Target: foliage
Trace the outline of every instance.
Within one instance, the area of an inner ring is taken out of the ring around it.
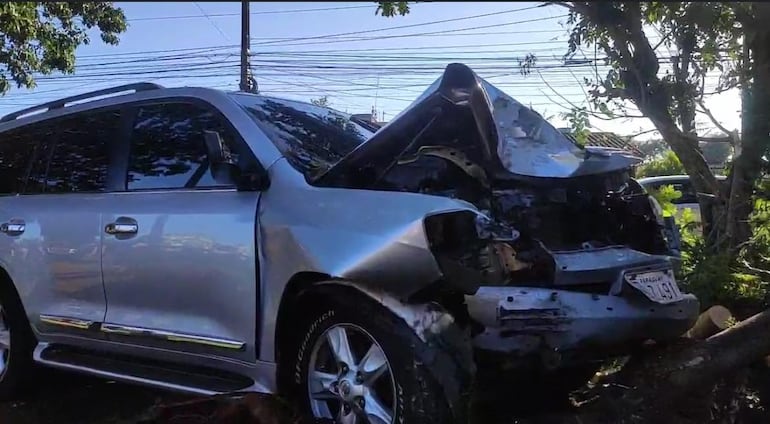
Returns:
[[[733,253],[751,234],[746,218],[751,214],[751,191],[762,170],[762,159],[770,150],[770,90],[765,89],[770,83],[770,55],[766,53],[770,32],[765,22],[770,15],[770,7],[759,3],[730,2],[552,2],[570,10],[568,22],[572,27],[565,61],[580,53],[583,46],[596,48],[602,52],[609,67],[607,74],[588,81],[591,104],[605,116],[608,108],[619,114],[626,114],[625,106],[630,103],[652,122],[677,156],[697,191],[714,195],[715,202],[703,201],[704,224],[708,229],[708,245],[713,250],[728,250]],[[738,136],[721,125],[705,106],[707,76],[713,70],[720,74],[714,94],[734,88],[744,89],[742,152],[731,164],[730,171],[736,175],[729,185],[719,185],[699,145],[699,141],[734,142]],[[695,114],[700,109],[724,135],[720,137],[702,137],[695,130]],[[645,30],[655,30],[663,39],[653,45]]]
[[[738,86],[741,80],[738,74],[740,68],[741,32],[736,20],[734,6],[720,2],[617,2],[609,4],[593,4],[585,2],[562,3],[570,9],[569,23],[573,25],[566,57],[570,58],[580,51],[581,45],[597,46],[606,54],[611,68],[602,79],[591,81],[593,100],[598,110],[608,104],[622,110],[622,100],[632,100],[642,109],[649,100],[639,85],[649,81],[654,84],[651,89],[668,100],[669,108],[658,113],[674,116],[680,115],[680,108],[694,110],[696,100],[703,97],[703,81],[709,71],[718,70],[724,73],[716,90],[724,90]],[[656,56],[656,48],[661,46],[675,51],[672,70],[660,73],[660,58]],[[660,45],[652,46],[648,38],[640,31],[645,26],[653,27],[664,37]],[[680,126],[685,127],[691,123],[680,121]]]
[[[587,108],[583,107],[584,108],[574,109],[570,112],[564,113],[561,114],[562,119],[567,119],[570,124],[571,130],[576,142],[581,146],[584,146],[587,141],[591,126],[589,121]]]
[[[389,1],[383,1],[381,2],[377,2],[378,6],[375,12],[376,14],[378,13],[385,17],[393,17],[397,14],[401,16],[407,15],[410,11],[409,3],[419,3],[417,2],[409,2],[401,1],[397,2]]]
[[[673,202],[675,200],[681,197],[682,193],[670,185],[663,185],[657,190],[650,190],[650,195],[656,199],[662,208],[664,217],[675,216],[677,209]]]
[[[115,45],[119,42],[118,35],[128,29],[122,9],[114,7],[112,2],[0,2],[0,34],[3,40],[0,50],[0,94],[7,92],[13,82],[19,87],[33,88],[35,84],[34,74],[50,74],[56,71],[71,73],[75,70],[75,51],[78,46],[90,43],[89,30],[95,27],[99,29],[102,41],[108,44]]]
[[[685,173],[684,167],[676,154],[671,150],[667,150],[661,155],[643,162],[636,170],[636,176],[640,178],[643,177],[648,177],[670,175],[680,175]]]
[[[682,264],[679,277],[685,289],[697,295],[703,310],[715,304],[724,305],[742,317],[752,314],[767,307],[770,303],[770,240],[770,201],[763,199],[755,199],[756,205],[750,218],[753,236],[742,248],[737,256],[726,253],[710,253],[698,231],[692,215],[678,217],[682,243]]]
[[[324,107],[329,107],[330,103],[328,99],[328,96],[324,96],[317,99],[311,99],[310,102],[314,105]]]

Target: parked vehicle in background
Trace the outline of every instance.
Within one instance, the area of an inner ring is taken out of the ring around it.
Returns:
[[[9,397],[21,387],[32,363],[169,389],[206,394],[236,391],[283,392],[308,416],[340,422],[407,423],[448,423],[466,416],[467,395],[476,370],[492,375],[504,366],[557,371],[630,351],[649,339],[670,340],[689,328],[698,314],[698,299],[679,290],[670,264],[678,246],[650,197],[628,174],[637,159],[618,153],[580,148],[540,117],[460,64],[454,64],[407,109],[380,130],[325,107],[258,95],[201,88],[168,88],[141,83],[67,98],[14,113],[0,119],[0,318],[0,396]]]
[[[701,220],[700,207],[695,190],[690,182],[688,175],[669,175],[665,176],[659,176],[642,178],[637,181],[648,191],[653,190],[659,190],[664,186],[671,186],[676,190],[682,193],[681,197],[672,201],[679,213],[685,209],[690,209],[693,213],[696,222],[700,224]],[[727,177],[720,175],[716,176],[718,181],[725,181]]]

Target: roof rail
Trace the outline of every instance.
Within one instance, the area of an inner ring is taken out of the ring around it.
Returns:
[[[38,111],[48,111],[50,110],[64,108],[67,103],[73,102],[120,92],[131,91],[135,92],[152,90],[165,88],[158,84],[146,82],[139,83],[128,84],[81,94],[64,98],[34,106],[3,116],[0,120],[0,122],[6,122],[15,120],[22,116]]]

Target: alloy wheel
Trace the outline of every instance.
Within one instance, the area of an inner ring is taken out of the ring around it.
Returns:
[[[308,394],[312,411],[316,418],[332,419],[341,424],[390,424],[394,422],[396,407],[396,387],[390,364],[382,348],[366,330],[353,324],[336,324],[325,331],[314,344],[309,361],[308,380]]]
[[[11,331],[7,324],[6,311],[0,305],[0,379],[3,376],[7,368],[10,357],[11,341]]]

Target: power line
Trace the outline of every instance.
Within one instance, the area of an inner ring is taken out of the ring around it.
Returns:
[[[528,23],[530,23],[556,19],[569,16],[565,14],[560,16],[535,18],[531,19],[472,27],[443,30],[420,33],[389,35],[378,36],[373,38],[363,38],[359,40],[341,40],[335,39],[329,40],[324,38],[334,38],[338,35],[349,35],[353,33],[332,34],[321,36],[299,38],[292,40],[280,40],[256,43],[251,44],[257,46],[272,45],[279,44],[283,46],[298,46],[322,44],[365,41],[400,38],[440,34],[453,33],[470,30],[492,28]],[[284,41],[302,41],[304,40],[318,40],[311,42],[301,42],[297,43],[281,44]],[[363,31],[359,33],[363,33],[393,29],[398,27],[384,29]]]
[[[298,13],[315,12],[332,11],[356,9],[373,8],[375,5],[361,5],[359,6],[346,6],[322,8],[300,9],[283,10],[250,12],[250,16],[260,15],[281,14]],[[168,20],[191,19],[201,18],[204,16],[196,15],[184,15],[180,16],[170,16],[144,17],[128,19],[129,22]],[[220,13],[216,14],[209,14],[210,17],[235,17],[241,15],[238,13]]]
[[[289,38],[282,40],[278,40],[261,43],[258,45],[264,45],[273,44],[282,41],[296,41],[317,40],[352,35],[366,34],[392,30],[425,26],[471,19],[476,19],[484,17],[495,16],[512,13],[515,13],[542,7],[540,4],[536,6],[532,6],[488,13],[440,20],[415,24],[411,24],[382,28],[331,34],[327,34],[315,36]]]
[[[194,4],[201,12],[206,18],[209,22],[220,34],[226,41],[230,41],[230,39],[205,11],[200,5],[197,1],[192,3],[194,3]]]

